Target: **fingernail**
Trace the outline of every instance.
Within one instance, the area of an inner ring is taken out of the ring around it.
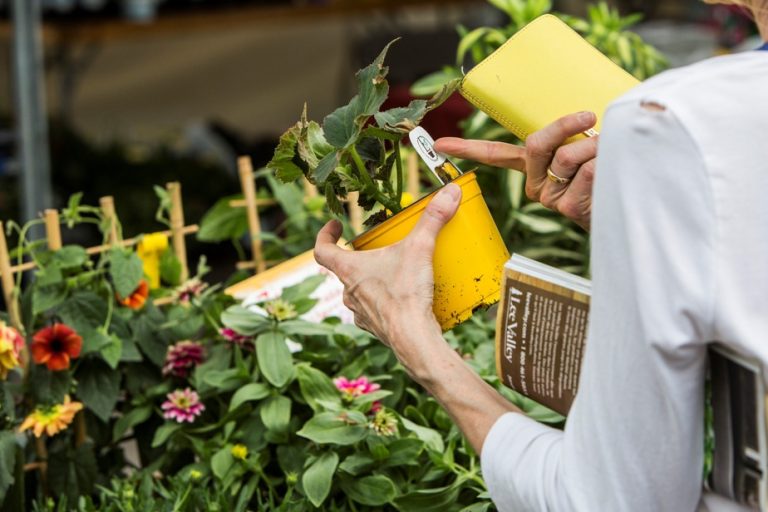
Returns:
[[[435,199],[437,201],[444,201],[447,203],[451,203],[455,202],[459,199],[461,194],[461,190],[459,186],[454,183],[449,183],[442,188],[436,196]]]
[[[578,120],[581,122],[585,123],[593,121],[595,114],[589,111],[583,111],[578,114]]]

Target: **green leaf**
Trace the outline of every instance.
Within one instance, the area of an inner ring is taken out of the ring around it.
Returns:
[[[235,305],[226,309],[221,315],[221,319],[224,326],[230,328],[243,335],[252,336],[263,332],[271,327],[271,321],[266,317],[250,310],[239,305]]]
[[[385,466],[390,467],[405,465],[419,465],[418,457],[424,449],[424,442],[418,439],[406,438],[395,440],[388,445],[389,453],[389,457],[384,463]]]
[[[107,422],[113,411],[119,395],[121,374],[113,370],[103,361],[96,359],[83,359],[78,367],[75,377],[78,381],[77,394],[82,400],[86,407],[92,410],[102,421]]]
[[[394,131],[405,134],[412,130],[420,123],[427,111],[427,101],[422,99],[418,99],[410,102],[407,107],[401,107],[393,108],[383,112],[376,113],[374,117],[377,123],[382,129]]]
[[[261,405],[260,414],[262,421],[267,429],[276,432],[284,432],[287,430],[291,414],[291,407],[292,403],[290,398],[281,395],[277,395],[269,398]]]
[[[122,357],[123,345],[122,341],[119,337],[112,335],[108,337],[108,343],[102,347],[100,351],[102,356],[112,369],[116,369]]]
[[[341,480],[341,487],[348,496],[355,501],[364,505],[377,506],[384,505],[393,501],[397,495],[397,490],[393,482],[387,477],[383,475],[374,475],[355,479],[347,477]]]
[[[287,383],[293,375],[293,359],[285,341],[285,337],[281,333],[273,332],[267,332],[259,336],[256,341],[256,351],[259,369],[267,381],[277,387],[281,387]]]
[[[77,503],[79,496],[88,495],[92,492],[98,473],[98,469],[91,440],[74,449],[66,447],[62,450],[50,453],[48,461],[48,474],[50,490],[55,496],[66,496],[69,503]]]
[[[443,439],[439,433],[435,430],[430,428],[421,426],[411,421],[404,417],[400,417],[404,428],[412,432],[421,440],[425,443],[430,450],[442,453],[445,449]]]
[[[54,252],[53,260],[61,269],[70,269],[80,267],[84,265],[88,259],[88,255],[83,247],[76,245],[67,245]]]
[[[83,341],[81,351],[81,355],[84,355],[95,352],[99,352],[111,342],[110,337],[100,328],[93,330],[89,329],[89,330],[79,333],[81,336]]]
[[[326,279],[326,275],[315,275],[307,278],[295,285],[283,289],[281,295],[282,299],[289,302],[294,302],[300,299],[308,298]]]
[[[298,138],[301,132],[302,126],[302,122],[300,121],[281,135],[278,145],[275,150],[272,159],[268,162],[266,167],[270,169],[274,172],[277,179],[284,183],[288,183],[299,179],[304,173],[302,169],[296,164]]]
[[[231,452],[232,446],[228,445],[215,452],[211,459],[211,468],[213,473],[217,478],[222,479],[226,476],[227,473],[234,463],[234,459]]]
[[[367,426],[363,423],[352,423],[341,419],[339,413],[325,412],[316,415],[307,422],[297,434],[319,444],[328,444],[351,445],[363,439],[368,432]]]
[[[172,250],[169,248],[162,253],[160,260],[160,277],[163,282],[171,286],[179,286],[181,283],[181,274],[182,268],[181,263]]]
[[[152,441],[152,447],[156,448],[162,445],[176,432],[181,429],[181,425],[177,423],[172,423],[168,422],[160,426],[156,431]]]
[[[35,287],[45,287],[53,285],[61,284],[63,280],[63,275],[60,267],[54,264],[50,264],[37,271],[35,275]]]
[[[328,153],[318,164],[314,171],[313,177],[315,182],[318,186],[322,186],[339,164],[340,158],[339,152],[335,151],[334,152]]]
[[[16,460],[17,446],[14,433],[10,431],[0,431],[0,505],[4,502],[6,493],[10,486],[14,484],[14,469]]]
[[[255,400],[260,400],[268,396],[270,392],[270,388],[266,384],[260,383],[250,383],[237,390],[232,396],[229,407],[229,411],[232,411],[244,403]]]
[[[110,268],[109,273],[116,291],[119,296],[125,298],[131,295],[137,288],[143,276],[143,265],[142,261],[135,253],[122,249],[113,249],[110,253]]]
[[[107,312],[107,303],[101,296],[89,291],[76,291],[62,304],[57,309],[57,314],[63,322],[73,328],[78,332],[84,332],[90,329],[96,329],[102,326],[106,318]]]
[[[444,487],[432,489],[419,489],[401,496],[395,499],[395,505],[400,512],[443,512],[456,503],[461,488],[458,484]]]
[[[337,196],[333,186],[331,183],[326,183],[324,192],[328,208],[334,214],[338,216],[343,216],[345,212]]]
[[[306,471],[302,477],[302,483],[306,496],[315,507],[320,507],[329,494],[334,474],[338,465],[339,457],[335,452],[324,452]]]
[[[362,453],[354,453],[346,458],[339,467],[339,469],[351,475],[356,476],[364,472],[367,472],[371,470],[373,466],[379,464],[378,461],[374,460],[370,455]]]
[[[319,411],[323,408],[319,403],[319,401],[341,403],[340,395],[332,381],[325,373],[314,368],[305,363],[297,367],[297,376],[302,395],[309,405],[315,412]]]
[[[36,316],[60,305],[67,299],[67,288],[63,283],[46,286],[34,286],[32,293],[32,301],[33,315]],[[46,272],[49,272],[52,267],[47,267]]]
[[[146,421],[152,415],[152,409],[151,405],[145,405],[137,408],[132,409],[119,418],[114,425],[112,438],[113,442],[118,441],[125,433],[129,429]]]
[[[301,122],[303,125],[297,146],[298,152],[303,161],[307,163],[310,168],[316,168],[319,161],[332,151],[334,151],[334,147],[327,142],[321,127],[317,122],[313,121],[306,122],[306,107]]]
[[[197,239],[204,242],[214,243],[229,240],[242,238],[248,231],[248,226],[246,212],[245,208],[234,208],[229,205],[232,200],[242,199],[242,195],[235,195],[226,197],[219,200],[214,205],[203,217],[200,224],[200,228],[197,234]]]
[[[329,335],[334,334],[335,328],[333,325],[325,323],[314,323],[298,319],[288,320],[279,323],[279,330],[289,336],[306,336]]]

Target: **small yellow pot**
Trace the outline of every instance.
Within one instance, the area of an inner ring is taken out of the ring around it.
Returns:
[[[447,331],[471,317],[474,309],[494,304],[499,300],[503,267],[509,255],[481,193],[474,172],[467,172],[453,181],[463,189],[461,203],[455,215],[438,236],[434,256],[434,273],[435,287],[433,311],[443,330]],[[433,192],[355,239],[351,243],[356,250],[368,250],[380,248],[396,243],[406,237],[416,225],[426,206],[437,192]]]

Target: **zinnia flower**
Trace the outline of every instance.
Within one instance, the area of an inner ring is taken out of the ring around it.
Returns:
[[[345,397],[351,400],[357,397],[371,393],[380,389],[380,384],[370,382],[367,377],[362,376],[356,379],[350,380],[344,377],[339,377],[333,380],[334,383],[339,391],[343,393]]]
[[[17,330],[0,321],[0,380],[5,380],[9,372],[20,365],[20,355],[24,345],[24,339]]]
[[[202,362],[204,358],[204,349],[201,343],[186,340],[178,342],[168,347],[166,358],[162,371],[163,375],[172,375],[184,378],[190,374],[192,369]]]
[[[179,389],[167,394],[167,400],[161,405],[161,409],[164,411],[163,416],[167,419],[172,419],[180,423],[187,422],[192,423],[197,416],[201,415],[205,408],[204,404],[200,401],[199,395],[188,387],[183,390]]]
[[[173,297],[174,302],[181,304],[189,304],[192,299],[201,295],[202,293],[209,285],[196,277],[188,280],[174,290]]]
[[[241,444],[235,444],[231,450],[231,454],[235,459],[244,460],[248,457],[248,449],[245,445]]]
[[[368,426],[379,435],[384,436],[393,436],[397,431],[397,426],[398,424],[396,416],[382,408],[377,411]]]
[[[142,279],[136,289],[127,297],[123,298],[116,294],[117,301],[124,306],[137,310],[141,309],[145,304],[149,294],[149,287],[146,280]]]
[[[31,349],[33,359],[36,364],[46,364],[47,368],[52,371],[67,370],[70,366],[70,360],[78,358],[82,347],[82,338],[71,328],[65,324],[57,323],[51,326],[43,328],[34,334]]]
[[[245,349],[252,350],[254,349],[254,338],[251,336],[242,335],[238,333],[234,330],[230,328],[220,328],[219,333],[224,339],[241,347]]]
[[[264,308],[268,314],[277,320],[282,321],[296,318],[298,314],[293,304],[281,299],[275,299],[264,304]]]
[[[48,436],[54,436],[59,432],[66,429],[72,422],[76,413],[83,409],[83,404],[79,402],[74,402],[70,401],[70,397],[66,396],[63,404],[59,404],[50,406],[37,407],[32,413],[28,415],[19,428],[19,433],[31,428],[35,437],[40,438],[44,431]]]

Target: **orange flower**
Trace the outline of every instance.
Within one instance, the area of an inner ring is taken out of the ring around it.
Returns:
[[[59,404],[46,407],[38,407],[30,414],[25,419],[19,428],[19,433],[31,428],[35,437],[39,438],[44,432],[49,436],[54,436],[59,432],[67,428],[73,420],[76,413],[83,409],[83,404],[79,402],[71,402],[69,396],[66,396],[63,404]]]
[[[4,380],[7,378],[9,371],[21,365],[20,359],[22,350],[24,346],[24,339],[17,330],[0,321],[0,380]]]
[[[147,281],[142,279],[136,289],[127,297],[123,298],[116,294],[116,297],[119,303],[134,310],[139,310],[144,306],[149,294],[149,287]]]
[[[57,371],[69,369],[70,364],[70,360],[79,357],[82,346],[82,338],[72,329],[65,324],[58,323],[42,329],[34,334],[31,349],[34,362],[38,364],[46,364],[48,369],[52,371]]]

